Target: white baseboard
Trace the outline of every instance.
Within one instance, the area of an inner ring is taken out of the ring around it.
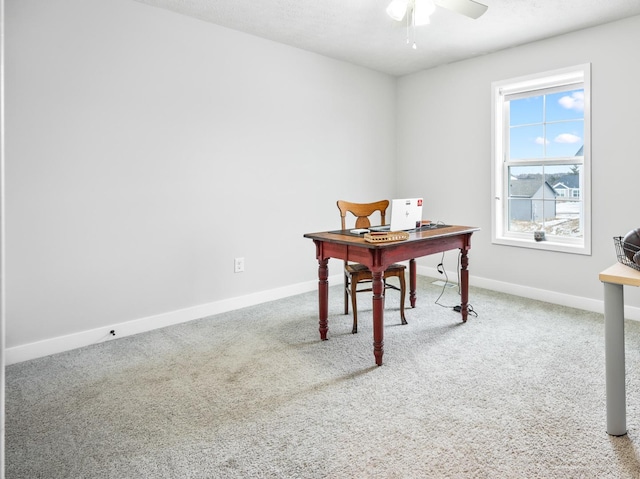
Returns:
[[[553,291],[535,288],[488,279],[470,275],[470,285],[490,290],[546,302],[603,314],[605,301],[559,293]],[[625,305],[625,318],[633,320],[640,321],[640,308]],[[437,278],[441,276],[438,272],[436,268],[426,267],[418,265],[416,273],[426,276]],[[457,272],[452,272],[446,271],[450,278],[457,278]]]
[[[5,364],[9,365],[98,343],[194,320],[295,295],[303,293],[317,289],[318,282],[316,280],[274,289],[200,305],[120,323],[113,324],[102,327],[5,349]],[[342,281],[342,274],[328,277],[330,284],[338,284],[337,281]],[[115,336],[110,334],[113,329]]]
[[[311,291],[317,289],[317,281],[315,280],[219,301],[120,323],[5,349],[5,364],[8,365],[123,337],[194,320]],[[558,293],[479,277],[471,275],[470,285],[504,293],[600,313],[604,311],[604,301]],[[441,277],[436,269],[418,265],[417,274],[435,278]],[[625,306],[625,318],[640,321],[640,308]],[[342,274],[329,276],[330,285],[339,284],[342,280]],[[457,272],[447,272],[450,278],[457,278]],[[115,336],[110,334],[113,329]]]

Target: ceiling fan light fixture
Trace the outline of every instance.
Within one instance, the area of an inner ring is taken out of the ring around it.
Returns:
[[[393,20],[400,21],[404,18],[407,13],[408,5],[410,0],[392,0],[388,6],[386,10],[387,13]]]
[[[414,17],[414,22],[415,26],[419,26],[426,25],[430,23],[430,16],[434,13],[436,6],[433,0],[415,0],[414,5],[413,13]]]

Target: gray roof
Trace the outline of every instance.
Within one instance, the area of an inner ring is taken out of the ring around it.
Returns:
[[[569,174],[561,177],[557,179],[554,188],[556,188],[561,184],[568,188],[579,188],[579,175]]]
[[[512,178],[510,182],[510,195],[528,198],[532,197],[542,186],[541,179],[516,179]],[[544,183],[555,193],[555,191],[549,183],[545,181]]]

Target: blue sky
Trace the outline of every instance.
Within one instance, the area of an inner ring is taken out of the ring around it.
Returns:
[[[580,89],[514,100],[510,102],[510,159],[572,157],[582,147],[584,134],[584,91]]]

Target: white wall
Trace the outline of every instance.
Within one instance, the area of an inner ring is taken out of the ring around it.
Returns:
[[[313,246],[302,233],[337,227],[336,199],[370,200],[397,195],[425,196],[425,218],[482,227],[472,240],[470,283],[563,302],[601,304],[602,288],[596,274],[615,261],[612,238],[640,225],[637,204],[637,140],[640,66],[634,47],[640,42],[640,16],[397,79],[128,0],[6,0],[6,220],[7,354],[10,362],[108,338],[108,329],[115,325],[133,332],[315,287],[316,269]],[[492,81],[587,62],[593,64],[593,255],[583,256],[490,245],[490,86]],[[246,257],[246,273],[233,274],[233,257]],[[631,288],[625,292],[629,305],[640,307],[640,293]],[[424,272],[440,260],[436,257],[420,260]],[[445,267],[455,271],[456,255],[448,252]],[[334,275],[341,265],[332,263]]]
[[[96,340],[106,338],[110,326],[144,318],[161,321],[174,311],[187,310],[180,318],[208,310],[198,307],[248,295],[298,284],[314,287],[317,275],[313,244],[302,233],[340,227],[336,199],[366,201],[393,196],[396,148],[395,133],[396,82],[395,78],[128,0],[6,0],[6,162],[7,352],[39,342],[92,330]],[[233,257],[245,257],[246,272],[233,274]]]
[[[456,224],[479,226],[483,230],[473,236],[470,257],[471,284],[520,292],[554,301],[568,294],[576,305],[585,305],[591,301],[602,302],[603,290],[597,274],[617,260],[612,239],[640,226],[638,177],[640,172],[638,148],[640,97],[638,82],[640,75],[640,16],[403,77],[398,82],[398,193],[420,191],[425,198],[425,218]],[[588,62],[592,63],[592,255],[588,256],[533,250],[491,244],[491,82]],[[628,305],[640,307],[639,288],[626,288],[625,294]],[[455,271],[456,255],[448,252],[445,266]],[[420,261],[424,268],[433,266],[440,258],[428,258]]]

